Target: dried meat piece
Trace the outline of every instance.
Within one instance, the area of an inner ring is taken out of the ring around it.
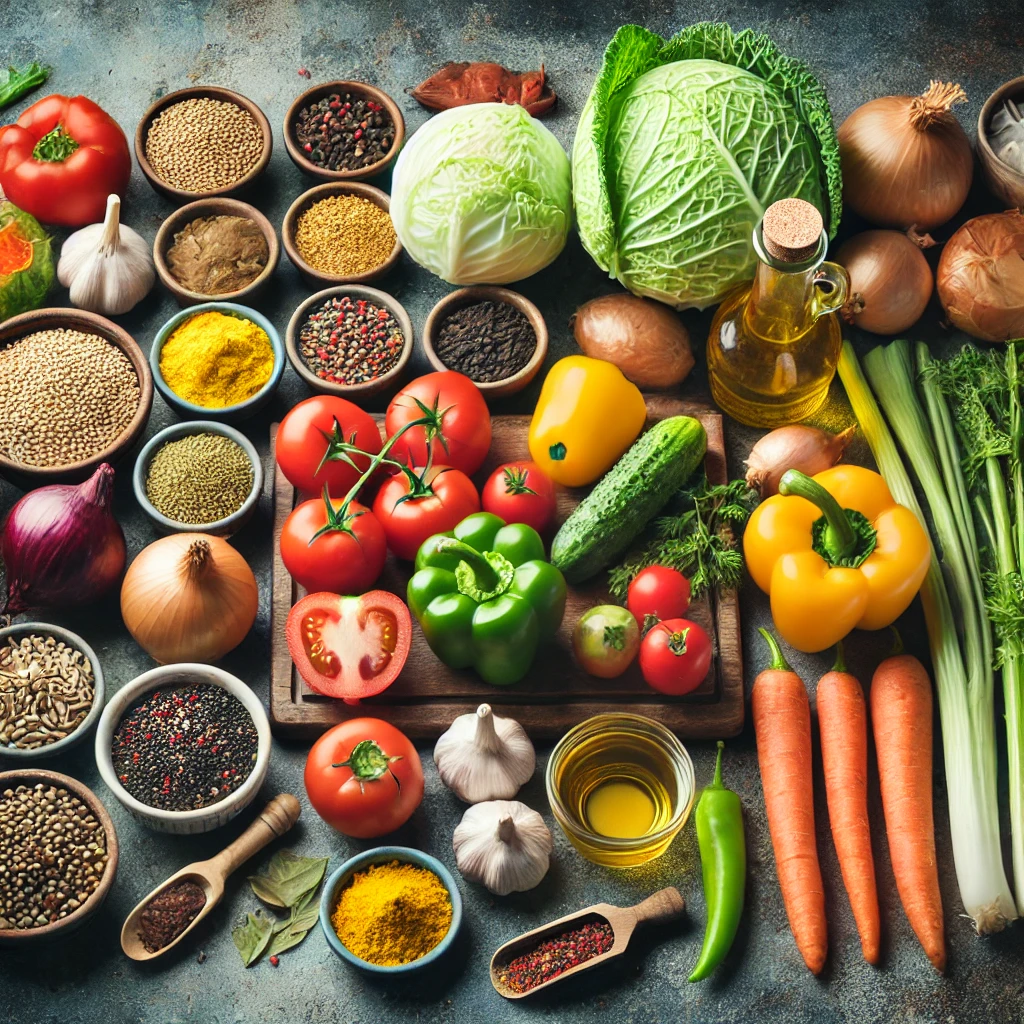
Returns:
[[[496,102],[522,105],[532,116],[540,116],[552,108],[558,98],[547,83],[543,64],[539,71],[520,73],[512,72],[498,64],[486,62],[464,63],[450,63],[409,92],[419,102],[430,109],[443,110],[463,105],[485,102]]]

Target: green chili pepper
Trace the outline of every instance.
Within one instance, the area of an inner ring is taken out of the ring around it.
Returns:
[[[722,758],[724,743],[719,740],[715,772],[712,784],[704,789],[696,811],[696,826],[702,866],[703,883],[707,907],[707,923],[701,954],[688,981],[695,982],[706,978],[725,957],[733,944],[743,910],[746,876],[746,851],[741,802],[737,794],[722,785]]]

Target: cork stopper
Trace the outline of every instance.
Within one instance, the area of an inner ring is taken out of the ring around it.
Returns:
[[[811,258],[817,251],[823,229],[823,219],[817,208],[802,199],[790,198],[774,202],[765,213],[762,222],[762,234],[765,250],[774,258],[787,263],[799,263]]]

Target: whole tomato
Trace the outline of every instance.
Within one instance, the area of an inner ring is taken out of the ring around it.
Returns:
[[[320,494],[325,484],[333,498],[344,498],[363,472],[368,468],[370,459],[365,456],[352,456],[358,470],[342,459],[323,462],[331,439],[335,438],[352,443],[370,455],[378,454],[382,446],[379,428],[370,415],[348,400],[332,395],[317,395],[295,405],[281,421],[276,438],[276,460],[286,478],[298,490],[308,495]]]
[[[659,565],[645,567],[633,580],[628,587],[626,606],[635,617],[641,630],[658,620],[683,618],[689,606],[691,590],[690,581],[679,570]]]
[[[711,666],[713,653],[710,638],[701,626],[687,619],[678,618],[661,621],[651,628],[641,642],[639,660],[643,678],[653,688],[668,695],[683,695],[692,691],[705,679]]]
[[[496,469],[488,479],[481,493],[482,506],[485,511],[495,514],[509,523],[521,523],[529,525],[540,533],[544,533],[554,520],[556,509],[556,496],[554,484],[532,461],[506,463]]]
[[[296,507],[286,520],[281,533],[281,556],[286,568],[296,582],[309,592],[327,591],[344,595],[358,594],[372,587],[382,571],[386,557],[387,541],[382,525],[371,511],[357,502],[351,502],[348,509],[349,517],[339,515],[341,500],[331,498],[330,505],[322,497],[307,500]]]
[[[310,803],[323,820],[346,836],[364,839],[392,833],[406,822],[423,800],[424,778],[419,755],[410,740],[393,725],[376,718],[355,718],[333,727],[317,740],[308,754],[304,776],[305,787]]]
[[[475,473],[483,462],[491,443],[491,418],[481,391],[467,376],[453,371],[429,373],[413,381],[395,395],[387,409],[385,425],[387,437],[392,437],[406,424],[424,416],[426,411],[439,417],[445,445],[436,437],[431,441],[432,462],[455,468],[468,475]],[[409,429],[395,444],[392,450],[393,457],[411,466],[424,466],[428,464],[426,427],[421,425]]]
[[[412,561],[425,540],[435,534],[450,531],[467,516],[480,511],[480,502],[475,486],[466,474],[446,466],[434,466],[424,472],[419,470],[411,471],[421,478],[426,491],[423,496],[411,497],[412,489],[408,474],[400,471],[390,478],[380,487],[373,504],[373,512],[383,527],[388,546],[397,557]]]
[[[590,675],[601,678],[615,678],[622,674],[636,657],[641,641],[639,627],[629,611],[617,605],[600,605],[590,609],[581,616],[574,629],[572,639],[574,656],[582,668]]]

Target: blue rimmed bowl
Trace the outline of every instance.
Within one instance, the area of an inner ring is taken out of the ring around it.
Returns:
[[[320,907],[320,924],[330,946],[337,956],[356,967],[373,974],[395,976],[417,971],[440,960],[454,943],[462,922],[462,900],[454,878],[445,866],[436,858],[412,848],[387,846],[372,849],[352,857],[330,875],[322,893]],[[358,957],[345,946],[334,930],[330,919],[341,892],[356,872],[363,870],[374,864],[389,863],[394,861],[411,864],[432,871],[447,889],[452,905],[452,919],[448,932],[440,943],[422,957],[406,964],[387,966],[373,964]]]
[[[150,354],[150,362],[155,386],[165,401],[181,415],[194,419],[198,418],[232,422],[242,421],[252,416],[268,403],[279,384],[284,371],[286,360],[285,348],[278,331],[264,315],[249,307],[230,302],[208,302],[183,309],[169,319],[158,332]],[[225,407],[206,407],[186,401],[171,389],[163,377],[160,368],[160,356],[164,345],[173,332],[184,322],[199,314],[212,311],[251,321],[264,330],[270,341],[274,356],[274,367],[269,379],[260,391],[246,401]]]

